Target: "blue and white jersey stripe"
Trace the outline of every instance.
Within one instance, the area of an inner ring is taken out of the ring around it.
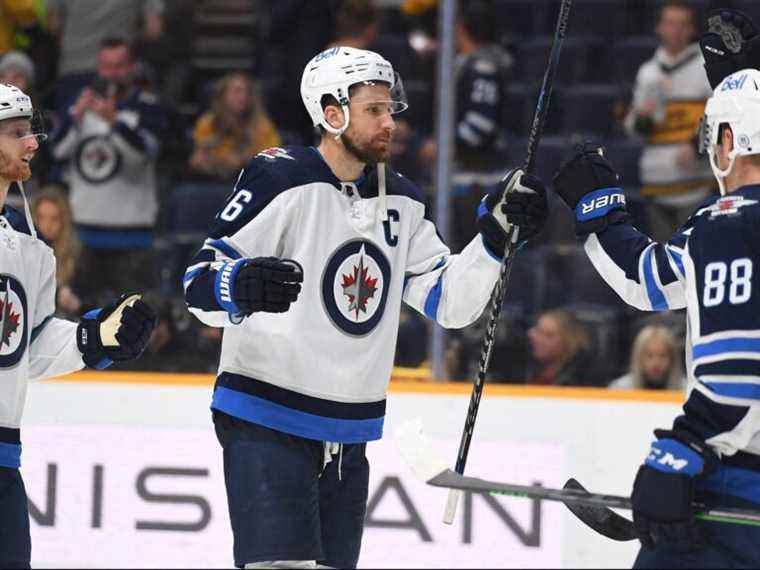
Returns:
[[[698,435],[722,455],[742,458],[746,455],[760,456],[760,185],[743,187],[723,198],[714,198],[695,213],[667,244],[654,243],[627,221],[610,225],[600,232],[587,237],[584,246],[595,267],[606,281],[631,305],[644,310],[660,310],[687,309],[686,358],[691,390],[682,415],[675,421],[674,428]]]

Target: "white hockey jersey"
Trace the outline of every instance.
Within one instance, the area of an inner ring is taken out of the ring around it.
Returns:
[[[212,408],[251,422],[310,439],[347,443],[364,442],[381,438],[387,387],[392,369],[402,300],[445,327],[463,327],[475,321],[487,305],[501,262],[487,250],[479,234],[459,255],[452,255],[429,220],[421,194],[411,182],[389,169],[387,177],[387,221],[381,222],[375,168],[355,183],[340,183],[314,147],[271,148],[254,157],[241,174],[210,235],[186,271],[184,285],[189,308],[205,324],[225,327],[219,371]],[[257,313],[243,320],[222,311],[215,292],[216,275],[226,261],[270,255],[299,261],[305,269],[301,295],[285,314]]]
[[[54,317],[56,283],[55,274],[56,264],[52,249],[41,240],[33,237],[23,216],[7,206],[0,213],[0,467],[19,468],[21,454],[20,423],[24,405],[28,381],[68,373],[83,368],[84,364],[76,342],[76,323]]]

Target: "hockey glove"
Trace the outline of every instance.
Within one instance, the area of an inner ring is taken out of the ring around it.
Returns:
[[[92,368],[103,369],[109,366],[115,361],[131,360],[140,356],[147,346],[152,332],[157,324],[157,317],[152,308],[140,299],[140,295],[124,295],[104,308],[90,311],[83,316],[77,329],[77,345],[87,366]]]
[[[248,316],[255,312],[264,312],[279,313],[286,312],[297,298],[301,290],[300,284],[303,280],[303,269],[297,262],[274,257],[243,258],[226,263],[217,273],[215,284],[215,293],[218,304],[232,316]]]
[[[610,224],[619,222],[627,217],[624,192],[620,186],[619,176],[609,161],[605,158],[603,148],[589,143],[578,146],[574,157],[563,163],[553,180],[555,191],[575,214],[576,222],[576,234],[582,238],[589,234],[601,232]]]
[[[714,89],[728,76],[743,69],[760,67],[760,34],[751,19],[745,14],[737,10],[724,9],[711,12],[708,17],[708,31],[701,37],[700,46],[705,62],[705,68],[710,85]]]
[[[519,227],[519,246],[539,233],[545,224],[548,217],[548,205],[545,187],[541,180],[534,176],[525,174],[519,169],[512,169],[504,177],[497,187],[488,193],[479,204],[477,225],[487,247],[491,253],[497,257],[503,257],[505,251],[510,230],[513,225]]]
[[[672,548],[684,552],[693,548],[700,538],[695,522],[693,506],[696,478],[712,470],[718,459],[714,452],[702,442],[671,431],[655,430],[656,441],[652,444],[649,455],[639,469],[633,486],[632,501],[634,524],[642,544],[645,548],[652,548],[657,544],[664,541]]]

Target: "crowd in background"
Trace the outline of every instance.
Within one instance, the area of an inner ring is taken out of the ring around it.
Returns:
[[[141,290],[159,310],[161,321],[145,357],[132,366],[148,370],[214,371],[222,332],[202,325],[188,314],[181,296],[181,275],[240,171],[253,155],[272,146],[314,143],[314,132],[300,97],[300,79],[305,62],[327,46],[342,45],[379,51],[402,75],[411,108],[398,118],[391,165],[428,191],[428,207],[434,210],[433,168],[437,153],[433,115],[438,50],[436,0],[277,0],[0,0],[0,80],[21,87],[45,110],[51,139],[38,154],[31,183],[34,221],[57,255],[59,313],[74,318],[122,290]],[[637,225],[664,242],[701,202],[717,190],[708,165],[696,152],[696,129],[710,91],[695,40],[712,1],[577,0],[551,109],[537,160],[537,172],[547,183],[574,143],[589,137],[604,143],[620,172]],[[680,312],[651,315],[629,310],[599,278],[574,239],[571,215],[555,200],[547,230],[517,255],[488,374],[493,381],[550,385],[661,389],[683,387],[683,317]],[[456,31],[456,108],[451,227],[445,229],[447,242],[456,253],[476,234],[475,208],[489,186],[498,182],[506,168],[520,164],[551,39],[557,0],[473,0],[460,3]],[[446,370],[450,379],[467,380],[475,373],[484,323],[447,335]],[[420,314],[403,310],[395,362],[402,367],[426,365],[430,326]],[[722,8],[731,4],[757,16],[753,2],[718,2]]]

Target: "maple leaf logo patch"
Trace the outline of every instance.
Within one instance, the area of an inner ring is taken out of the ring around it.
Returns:
[[[375,329],[383,317],[391,283],[391,265],[382,249],[369,240],[355,239],[340,245],[328,258],[323,274],[321,283],[322,303],[327,315],[336,327],[348,336],[359,337],[369,334]]]
[[[359,266],[354,266],[352,275],[343,275],[343,293],[348,297],[349,305],[348,311],[354,313],[357,320],[360,312],[367,313],[367,301],[374,296],[378,279],[369,277],[368,274],[369,268],[364,266],[364,257],[362,254],[359,259]]]
[[[11,336],[18,331],[20,322],[21,314],[14,311],[13,303],[9,301],[6,294],[4,301],[1,297],[0,300],[0,316],[2,317],[0,331],[0,346],[11,346]]]
[[[27,315],[27,298],[22,284],[14,277],[7,274],[0,274],[0,369],[13,367],[18,364],[25,352],[28,344]]]

